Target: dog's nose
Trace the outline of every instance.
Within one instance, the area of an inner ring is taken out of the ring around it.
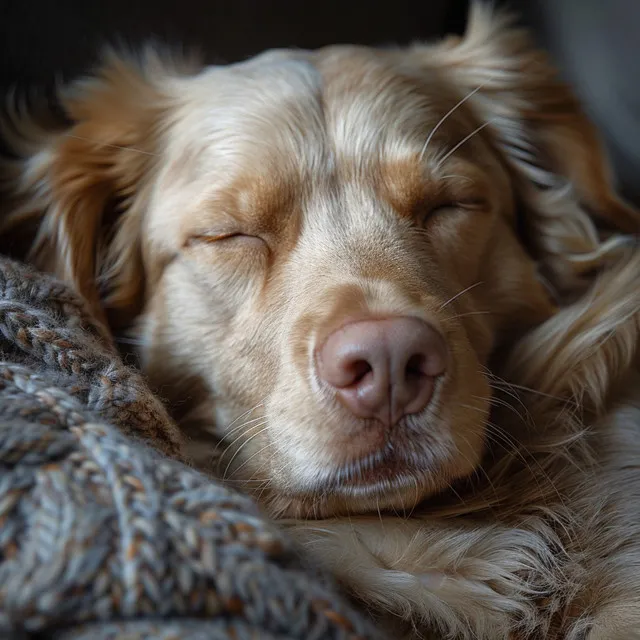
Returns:
[[[329,335],[317,354],[317,368],[320,378],[336,390],[337,397],[355,416],[363,418],[376,418],[390,427],[404,416],[420,412],[427,406],[432,397],[436,378],[445,372],[447,360],[446,346],[443,338],[437,330],[419,319],[410,316],[360,321],[348,324]]]

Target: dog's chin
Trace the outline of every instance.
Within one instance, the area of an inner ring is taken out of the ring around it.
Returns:
[[[313,519],[387,511],[399,513],[409,513],[420,503],[451,487],[452,483],[468,476],[475,472],[480,461],[460,460],[439,464],[433,460],[415,461],[408,462],[400,458],[391,451],[385,455],[380,454],[339,467],[327,470],[323,478],[313,485],[281,492],[272,491],[267,501],[267,509],[276,517]]]
[[[279,404],[268,402],[258,424],[263,425],[258,434],[248,433],[246,439],[237,436],[225,450],[228,458],[221,461],[230,473],[226,475],[252,494],[273,517],[320,518],[378,512],[384,510],[407,512],[425,500],[450,489],[451,485],[477,471],[485,448],[488,401],[471,399],[459,406],[472,408],[461,412],[457,403],[430,407],[423,413],[404,417],[390,428],[376,422],[350,419],[346,416],[333,414],[323,423],[318,418],[303,425],[292,415],[285,412],[287,405],[278,395]]]

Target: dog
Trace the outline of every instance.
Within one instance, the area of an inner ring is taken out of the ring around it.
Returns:
[[[508,16],[473,1],[465,35],[401,48],[330,47],[315,51],[274,50],[237,65],[206,67],[148,49],[138,56],[111,52],[94,74],[61,90],[66,124],[46,127],[16,108],[4,131],[16,157],[3,162],[2,237],[31,237],[28,260],[71,284],[114,332],[134,342],[141,366],[184,430],[190,460],[252,494],[289,532],[311,559],[328,569],[393,637],[640,639],[640,407],[636,373],[640,307],[640,254],[635,247],[640,214],[617,196],[597,132],[545,57]]]

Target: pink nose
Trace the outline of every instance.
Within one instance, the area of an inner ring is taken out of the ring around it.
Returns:
[[[433,328],[417,318],[399,317],[386,319],[360,321],[348,324],[331,334],[317,353],[317,367],[320,378],[336,390],[337,398],[356,416],[362,418],[375,418],[390,427],[404,416],[420,412],[427,406],[433,394],[436,377],[445,372],[447,355],[443,337]]]

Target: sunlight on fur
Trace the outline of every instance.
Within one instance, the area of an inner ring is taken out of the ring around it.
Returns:
[[[94,74],[60,91],[68,122],[55,125],[11,99],[2,131],[15,156],[1,162],[1,223],[3,247],[68,281],[86,298],[120,343],[133,345],[150,382],[169,406],[185,435],[185,450],[195,464],[254,495],[300,544],[301,551],[330,571],[394,638],[629,640],[640,636],[640,403],[636,370],[640,313],[640,213],[619,200],[596,132],[546,59],[508,17],[473,1],[465,36],[394,50],[334,46],[314,52],[276,50],[235,66],[205,67],[148,49],[139,57],[110,52]]]

